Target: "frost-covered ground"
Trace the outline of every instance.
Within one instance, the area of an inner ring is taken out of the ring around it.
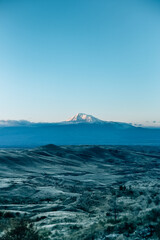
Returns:
[[[48,229],[51,233],[51,239],[64,240],[88,240],[92,239],[99,240],[106,239],[110,240],[114,239],[119,240],[132,239],[136,240],[147,239],[160,239],[160,151],[160,147],[141,147],[113,146],[62,146],[49,145],[35,149],[7,149],[0,150],[0,229],[1,234],[12,218],[29,218],[36,224],[39,229]]]

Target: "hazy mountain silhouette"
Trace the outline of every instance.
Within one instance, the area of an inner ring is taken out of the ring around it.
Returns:
[[[136,127],[130,124],[126,123],[112,122],[108,122],[100,120],[90,115],[80,113],[76,115],[70,119],[66,121],[58,123],[33,123],[26,121],[5,121],[5,125],[1,120],[0,123],[0,147],[31,147],[43,145],[47,144],[66,145],[80,145],[84,144],[93,145],[106,145],[104,144],[113,145],[160,145],[160,129],[152,129],[141,127]]]

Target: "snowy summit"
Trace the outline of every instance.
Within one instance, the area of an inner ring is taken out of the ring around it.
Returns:
[[[77,114],[71,118],[66,121],[66,122],[77,123],[98,123],[103,122],[103,121],[99,119],[92,116],[93,115],[88,115],[83,113],[79,113]]]

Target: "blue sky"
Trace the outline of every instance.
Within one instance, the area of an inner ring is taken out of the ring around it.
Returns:
[[[160,122],[160,113],[159,109],[160,97],[160,2],[155,0],[59,0],[0,0],[0,119],[24,119],[32,121],[59,121],[64,120],[79,112],[88,113],[105,120],[136,122],[150,121],[155,120]]]

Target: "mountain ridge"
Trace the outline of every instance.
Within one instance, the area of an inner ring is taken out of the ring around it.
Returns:
[[[77,113],[77,114],[70,118],[64,121],[56,122],[33,122],[25,120],[0,120],[0,127],[19,127],[17,126],[23,127],[36,126],[49,125],[53,125],[58,124],[56,125],[71,124],[80,124],[84,123],[89,124],[117,124],[122,127],[123,126],[134,126],[130,123],[120,122],[108,121],[102,120],[95,117],[91,115],[83,113]]]
[[[153,121],[151,122],[147,121],[143,123],[131,123],[114,121],[110,121],[102,120],[91,115],[83,113],[77,113],[77,114],[70,118],[64,121],[56,122],[34,122],[26,120],[0,120],[0,128],[9,127],[37,127],[44,126],[63,125],[82,124],[89,124],[104,125],[108,124],[116,127],[125,128],[129,128],[133,127],[138,128],[152,128],[159,129],[160,127],[160,122]]]

